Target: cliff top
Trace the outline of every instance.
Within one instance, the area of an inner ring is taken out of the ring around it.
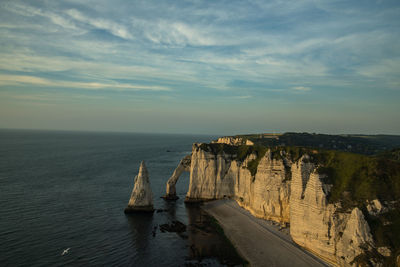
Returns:
[[[346,200],[346,195],[350,196],[348,200],[350,202],[364,203],[367,200],[372,200],[377,198],[385,200],[395,200],[400,199],[400,148],[391,150],[375,155],[367,155],[335,150],[329,150],[318,148],[294,146],[280,146],[268,147],[263,145],[257,144],[253,146],[241,145],[236,146],[220,143],[214,143],[206,144],[199,144],[199,148],[215,155],[224,153],[239,161],[244,161],[252,153],[255,157],[247,162],[247,167],[254,177],[257,172],[257,168],[261,159],[268,151],[271,158],[276,160],[285,159],[291,162],[297,162],[302,156],[307,155],[303,160],[310,162],[318,166],[317,172],[326,176],[326,183],[333,185],[329,198],[331,202],[337,202],[339,199]]]
[[[350,134],[340,135],[334,135],[310,133],[299,133],[287,132],[289,133],[277,134],[273,133],[253,134],[230,136],[232,138],[240,138],[244,140],[249,140],[255,144],[271,147],[276,146],[297,146],[319,148],[330,150],[336,150],[349,152],[369,155],[376,154],[389,149],[400,147],[400,136],[396,135],[354,135]]]

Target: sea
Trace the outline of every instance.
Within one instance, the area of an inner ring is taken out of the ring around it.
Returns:
[[[161,198],[165,193],[166,183],[182,157],[191,153],[191,147],[193,142],[210,142],[215,136],[158,134],[80,132],[24,130],[0,130],[0,266],[232,266],[242,264],[235,251],[220,231],[209,222],[210,218],[196,205],[185,204],[184,199],[189,183],[189,174],[184,172],[177,184],[178,201],[168,202]],[[148,168],[156,212],[152,214],[141,214],[125,215],[124,210],[130,197],[136,175],[142,159]],[[186,225],[186,231],[181,233],[161,231],[160,225],[172,224],[176,220]]]

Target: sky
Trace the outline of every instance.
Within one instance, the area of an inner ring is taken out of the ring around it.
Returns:
[[[210,134],[219,135],[286,131],[328,133],[400,134],[400,1],[353,1],[291,0],[263,1],[259,0],[171,1],[80,0],[40,1],[1,0],[0,5],[0,128],[49,129],[67,130]]]

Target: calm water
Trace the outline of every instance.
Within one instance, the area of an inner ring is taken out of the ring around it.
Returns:
[[[182,266],[200,263],[209,266],[217,266],[230,257],[232,252],[222,248],[227,247],[215,235],[197,226],[204,220],[197,207],[184,206],[183,199],[188,187],[189,178],[188,174],[183,175],[177,185],[177,192],[180,198],[177,202],[166,202],[159,197],[165,194],[165,183],[183,156],[190,153],[192,142],[209,142],[213,137],[204,136],[139,134],[26,131],[0,130],[0,266],[57,266],[62,265],[85,266],[111,265],[128,266]],[[129,199],[133,186],[133,180],[138,171],[140,160],[145,160],[149,173],[154,196],[155,208],[167,210],[150,216],[142,215],[126,216],[123,211]],[[178,220],[189,226],[184,236],[173,233],[161,233],[158,225]],[[65,248],[70,248],[69,253],[64,256],[60,255]],[[154,236],[152,232],[154,227],[158,227]]]

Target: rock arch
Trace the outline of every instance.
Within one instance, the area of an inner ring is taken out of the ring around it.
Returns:
[[[191,162],[191,155],[186,155],[180,162],[177,167],[174,171],[172,175],[167,182],[166,187],[166,195],[163,197],[167,200],[174,200],[178,199],[178,198],[176,194],[176,190],[175,186],[179,178],[183,172],[190,172]]]

